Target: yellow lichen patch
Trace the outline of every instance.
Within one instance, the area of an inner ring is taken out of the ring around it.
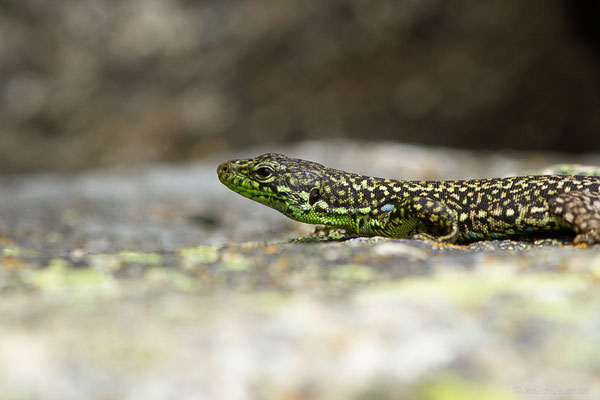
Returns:
[[[369,281],[373,279],[375,275],[373,269],[367,266],[358,264],[348,264],[334,267],[329,271],[328,275],[331,279],[348,283],[358,283],[365,282]]]
[[[122,264],[122,260],[118,256],[110,254],[92,254],[87,256],[88,264],[94,269],[105,272],[109,272],[111,273],[118,270]]]
[[[529,317],[534,317],[561,323],[566,323],[579,320],[583,314],[594,312],[595,305],[578,300],[579,296],[593,288],[588,280],[580,276],[557,274],[542,274],[534,276],[524,276],[519,279],[515,289],[518,294],[527,299],[519,309],[520,313]]]
[[[277,311],[289,306],[293,298],[280,292],[274,291],[262,291],[254,294],[248,299],[260,309],[264,311]]]
[[[182,259],[182,266],[186,269],[191,269],[195,268],[200,265],[213,263],[218,261],[220,256],[219,250],[219,246],[196,246],[198,247],[186,248],[179,250],[178,254]]]
[[[47,232],[45,236],[45,240],[49,243],[58,243],[63,241],[63,235],[57,232]]]
[[[31,249],[27,249],[18,247],[9,247],[3,249],[2,253],[4,257],[27,258],[35,258],[39,256],[39,252],[35,250]]]
[[[187,275],[173,268],[157,267],[150,267],[145,273],[145,278],[150,282],[157,285],[168,287],[183,291],[190,291],[194,289],[196,285],[193,279]]]
[[[233,271],[242,271],[251,269],[254,265],[252,261],[242,255],[238,254],[234,252],[228,252],[223,255],[222,260],[222,268],[226,270]]]
[[[118,255],[122,261],[126,263],[133,263],[151,265],[159,265],[162,263],[163,259],[161,255],[156,253],[145,252],[129,251],[123,251]]]
[[[592,274],[596,279],[600,279],[600,255],[596,255],[598,256],[595,256],[590,265],[590,270]]]
[[[512,400],[518,398],[512,392],[505,387],[495,384],[471,380],[455,375],[441,376],[421,385],[417,392],[416,398],[427,400],[453,400],[457,399],[466,400]]]
[[[566,369],[576,369],[585,368],[591,370],[597,369],[600,364],[600,348],[598,339],[592,340],[586,339],[574,340],[574,336],[562,336],[558,335],[552,338],[548,343],[547,348],[552,349],[543,355],[544,361],[553,365],[560,366]],[[585,391],[585,386],[580,388],[580,390]],[[586,394],[582,392],[578,394]]]
[[[219,254],[218,247],[214,246],[198,246],[196,247],[181,249],[178,254],[183,257],[190,258],[194,259],[195,261],[209,263],[215,262],[219,259]]]
[[[461,308],[476,309],[489,303],[490,299],[499,296],[512,299],[519,304],[519,316],[540,318],[549,321],[563,323],[579,319],[583,314],[592,312],[593,304],[583,304],[577,298],[583,293],[589,293],[594,287],[594,283],[584,277],[552,273],[547,273],[532,275],[521,275],[516,280],[517,270],[508,265],[484,269],[474,273],[468,271],[437,274],[431,277],[414,277],[395,282],[372,286],[361,294],[361,300],[369,302],[382,296],[420,301],[444,301],[453,303]]]
[[[38,270],[33,271],[29,270],[22,273],[22,278],[24,282],[34,288],[44,292],[63,295],[75,294],[82,295],[102,295],[113,294],[117,288],[116,282],[112,275],[100,273],[96,270],[87,268],[73,268],[68,261],[56,258],[50,261],[48,267]]]

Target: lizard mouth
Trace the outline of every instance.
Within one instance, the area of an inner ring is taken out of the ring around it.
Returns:
[[[283,212],[287,208],[286,199],[275,193],[265,188],[265,186],[250,177],[246,174],[238,171],[231,161],[220,164],[217,169],[218,178],[223,184],[231,190],[243,196],[258,202],[272,207]]]

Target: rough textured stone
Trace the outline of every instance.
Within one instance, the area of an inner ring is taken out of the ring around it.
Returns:
[[[461,246],[418,241],[360,238],[341,243],[289,243],[289,238],[307,234],[310,229],[232,193],[218,183],[214,167],[231,153],[204,163],[70,174],[40,174],[0,178],[0,399],[208,399],[285,398],[370,399],[554,399],[598,397],[600,358],[600,246],[574,247],[568,241],[544,240],[533,242],[490,241]],[[557,157],[488,155],[440,151],[408,146],[318,142],[278,150],[360,172],[419,179],[507,174],[544,165]],[[262,150],[248,149],[246,155],[254,155]],[[587,160],[598,163],[600,155]]]

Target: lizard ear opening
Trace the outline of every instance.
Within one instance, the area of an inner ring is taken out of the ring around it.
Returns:
[[[319,190],[318,188],[314,188],[310,191],[309,196],[309,203],[311,206],[315,204],[319,199]]]

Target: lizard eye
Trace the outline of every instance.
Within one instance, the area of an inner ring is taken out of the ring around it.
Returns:
[[[273,170],[269,167],[264,166],[259,168],[254,172],[257,178],[260,179],[266,179],[270,177],[273,173]]]
[[[319,199],[319,190],[315,188],[311,190],[309,194],[309,203],[310,205],[314,205]]]

